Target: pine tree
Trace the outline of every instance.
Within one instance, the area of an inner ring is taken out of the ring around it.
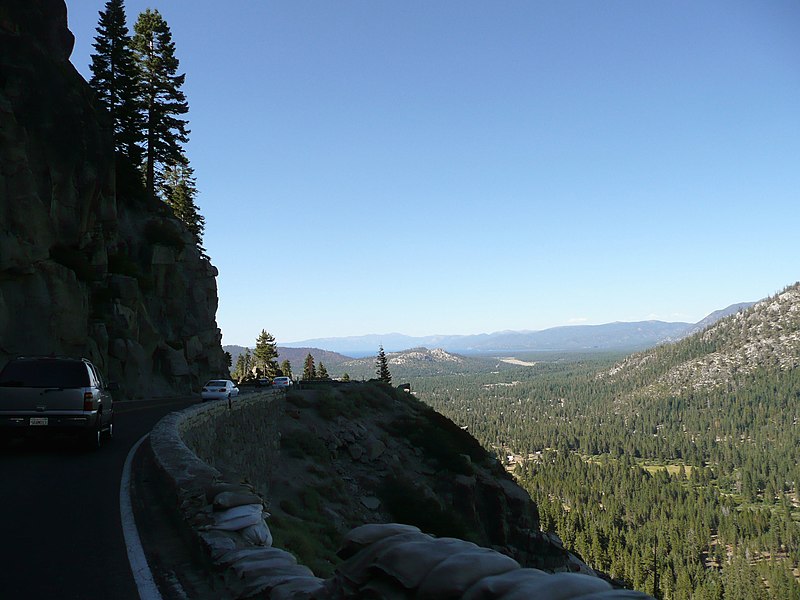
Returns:
[[[376,373],[379,380],[384,383],[391,384],[392,377],[388,367],[388,362],[382,344],[379,348],[379,352],[376,361]]]
[[[245,380],[249,380],[253,379],[253,370],[254,366],[253,362],[253,358],[249,348],[247,348],[244,353],[243,370],[244,368],[242,378]]]
[[[139,75],[126,22],[123,0],[107,0],[104,11],[99,12],[97,35],[93,44],[95,52],[92,56],[90,85],[95,91],[97,101],[111,116],[115,152],[124,156],[136,167],[141,163],[143,154],[140,145],[143,139],[142,129],[143,121],[139,96]]]
[[[289,377],[291,379],[293,377],[291,363],[288,359],[282,361],[280,368],[281,372],[282,372],[283,376]]]
[[[164,167],[188,163],[183,151],[183,146],[188,140],[187,121],[180,117],[188,112],[188,104],[181,88],[185,80],[185,74],[177,75],[179,62],[175,54],[175,46],[169,26],[157,10],[148,9],[140,14],[134,28],[132,43],[141,79],[141,91],[145,122],[145,181],[148,198],[156,199],[156,190],[161,187]]]
[[[304,363],[304,367],[301,379],[304,381],[308,381],[316,379],[317,375],[313,356],[309,353],[305,359]]]
[[[166,166],[164,171],[163,190],[165,200],[172,208],[176,216],[194,236],[196,246],[201,253],[206,252],[202,246],[202,239],[205,227],[204,217],[200,214],[194,199],[197,194],[193,169],[189,165],[175,164]]]
[[[237,358],[235,367],[232,372],[232,376],[235,380],[240,381],[243,379],[244,367],[244,357],[241,353]]]
[[[278,353],[275,338],[263,329],[258,337],[253,355],[256,368],[265,376],[270,377],[274,377],[278,369],[277,360]]]
[[[234,378],[241,382],[247,379],[251,374],[252,362],[249,349],[246,349],[244,353],[240,354],[237,358],[236,365],[232,374]]]
[[[317,370],[317,379],[323,380],[327,380],[330,379],[329,375],[326,368],[323,363],[320,362],[319,366]]]

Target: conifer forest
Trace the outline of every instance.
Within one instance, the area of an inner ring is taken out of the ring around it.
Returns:
[[[734,369],[724,384],[678,391],[650,384],[682,359],[709,354],[723,342],[696,336],[642,355],[650,358],[623,377],[615,376],[624,357],[594,354],[579,356],[543,354],[529,358],[535,365],[480,374],[423,377],[413,382],[416,395],[472,433],[503,462],[538,504],[542,528],[555,532],[592,567],[636,589],[666,600],[799,599],[798,568],[800,557],[800,450],[797,443],[800,390],[800,371],[765,362],[752,369]]]

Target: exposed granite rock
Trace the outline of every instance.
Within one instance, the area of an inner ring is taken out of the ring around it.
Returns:
[[[217,307],[216,270],[196,248],[191,235],[162,203],[149,204],[135,185],[119,186],[107,115],[95,108],[91,89],[69,61],[74,39],[68,29],[64,0],[15,0],[0,7],[0,249],[0,366],[11,356],[23,354],[85,355],[98,365],[109,380],[120,382],[122,396],[164,395],[196,391],[205,379],[227,373],[215,315]]]

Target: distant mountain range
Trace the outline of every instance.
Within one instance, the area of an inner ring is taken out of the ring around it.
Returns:
[[[416,337],[396,333],[314,339],[282,344],[281,348],[318,348],[350,356],[359,357],[375,355],[380,345],[389,353],[418,347],[435,348],[462,354],[483,354],[540,351],[560,351],[573,352],[597,350],[602,351],[636,351],[652,347],[664,342],[675,341],[711,325],[723,317],[747,308],[754,303],[738,303],[713,313],[697,323],[652,321],[632,322],[618,322],[600,325],[564,326],[537,331],[505,331],[488,334],[468,335],[439,335]]]
[[[488,369],[478,355],[506,356],[516,353],[544,351],[567,352],[606,351],[633,352],[648,349],[663,343],[679,340],[710,327],[723,318],[749,308],[754,303],[738,303],[712,313],[696,324],[677,322],[648,321],[640,322],[621,322],[590,326],[566,326],[537,331],[506,331],[489,334],[417,337],[395,334],[313,339],[278,346],[278,361],[289,360],[295,375],[300,375],[307,354],[313,355],[316,365],[322,363],[331,374],[336,376],[346,372],[353,378],[368,378],[374,375],[374,359],[381,344],[389,356],[391,366],[403,373],[426,374],[468,372]],[[224,350],[231,353],[234,366],[238,357],[247,348],[237,345],[225,345]]]

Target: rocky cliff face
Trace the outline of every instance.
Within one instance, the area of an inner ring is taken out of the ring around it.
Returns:
[[[121,382],[122,394],[133,397],[187,392],[201,384],[201,380],[225,372],[220,332],[214,320],[217,306],[216,269],[197,250],[190,235],[163,204],[149,205],[133,184],[119,190],[108,118],[94,107],[91,89],[68,60],[73,44],[63,0],[16,0],[0,5],[0,365],[10,356],[25,354],[85,355],[99,365],[109,380]]]

